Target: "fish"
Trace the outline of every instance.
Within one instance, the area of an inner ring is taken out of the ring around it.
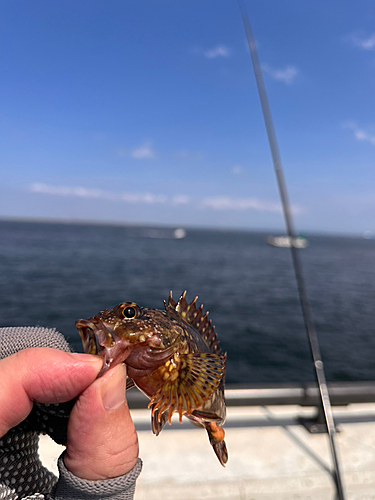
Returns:
[[[203,305],[196,307],[197,296],[188,304],[185,290],[175,303],[170,292],[168,301],[164,301],[164,310],[141,307],[133,302],[120,303],[112,309],[106,309],[91,318],[77,320],[75,324],[81,338],[84,352],[104,357],[103,367],[98,376],[102,375],[109,369],[121,363],[126,363],[128,379],[127,389],[135,385],[150,399],[152,432],[157,435],[161,432],[167,422],[171,424],[172,415],[177,412],[181,424],[183,415],[195,425],[206,429],[210,443],[221,465],[225,467],[228,460],[228,452],[224,438],[226,433],[222,427],[226,417],[226,408],[224,395],[225,381],[226,354],[221,351],[214,327],[208,317],[208,311],[203,315]]]

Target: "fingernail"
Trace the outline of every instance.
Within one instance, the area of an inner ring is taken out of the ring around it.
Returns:
[[[68,353],[75,359],[82,362],[87,362],[91,363],[96,364],[101,367],[103,366],[103,361],[104,361],[102,357],[93,355],[77,353]]]
[[[116,409],[121,406],[124,402],[126,398],[125,396],[126,392],[126,370],[125,365],[121,364],[108,371],[107,378],[111,373],[111,378],[103,383],[102,388],[102,397],[103,405],[106,410],[112,410]]]

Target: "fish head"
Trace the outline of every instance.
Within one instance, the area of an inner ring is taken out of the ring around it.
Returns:
[[[177,324],[171,326],[171,320],[163,310],[142,308],[133,302],[125,302],[117,305],[112,309],[107,309],[90,318],[77,320],[75,324],[82,341],[84,353],[103,356],[104,360],[103,374],[109,367],[125,361],[129,357],[134,362],[130,363],[138,368],[146,369],[158,364],[168,357],[174,349],[174,345],[181,334],[181,327]]]

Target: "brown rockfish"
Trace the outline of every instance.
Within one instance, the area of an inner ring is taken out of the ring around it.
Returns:
[[[168,303],[164,302],[165,310],[143,308],[132,302],[121,303],[111,310],[107,309],[100,312],[95,317],[75,322],[82,341],[84,352],[104,357],[104,366],[99,376],[111,367],[123,362],[127,365],[128,388],[135,384],[150,400],[152,430],[157,436],[167,422],[171,423],[171,416],[178,411],[180,422],[184,415],[196,425],[204,427],[207,431],[210,442],[220,462],[224,466],[228,459],[228,455],[224,439],[225,433],[220,425],[225,421],[226,411],[224,396],[224,386],[226,355],[222,353],[211,320],[207,319],[208,313],[202,314],[202,306],[196,308],[197,296],[190,304],[186,301],[184,292],[176,304],[170,292]]]

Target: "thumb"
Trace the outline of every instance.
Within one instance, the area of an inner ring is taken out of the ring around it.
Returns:
[[[71,413],[68,428],[68,434],[67,447],[64,459],[65,466],[75,475],[83,479],[92,480],[103,480],[124,475],[134,467],[138,458],[138,438],[129,411],[125,396],[126,388],[126,368],[123,363],[106,372],[102,377],[98,379],[80,395]]]
[[[30,348],[18,352],[0,361],[0,437],[27,417],[31,410],[34,402],[44,403],[48,404],[65,402],[74,398],[93,382],[97,376],[102,366],[102,359],[96,356],[69,353],[55,349],[47,348]]]

